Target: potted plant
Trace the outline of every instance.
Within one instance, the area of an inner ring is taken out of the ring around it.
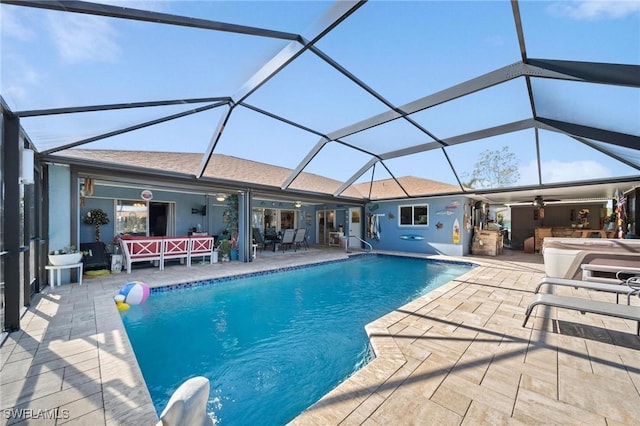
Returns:
[[[72,245],[65,247],[61,249],[53,250],[49,252],[48,259],[50,264],[55,266],[70,265],[80,263],[83,253],[79,251]]]
[[[217,248],[223,262],[228,261],[229,261],[231,249],[231,245],[229,239],[225,239],[219,242],[218,248]]]
[[[100,226],[104,225],[109,223],[109,219],[107,214],[103,210],[99,209],[93,209],[88,212],[84,219],[85,224],[95,225],[95,235],[96,241],[100,241]]]

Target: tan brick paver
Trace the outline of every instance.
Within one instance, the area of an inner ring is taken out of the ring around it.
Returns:
[[[295,425],[350,425],[609,424],[635,424],[640,416],[640,345],[633,322],[538,307],[526,328],[520,326],[537,280],[543,276],[542,256],[507,251],[503,256],[492,258],[465,257],[463,261],[477,261],[481,266],[369,324],[366,329],[377,357],[291,422]],[[255,262],[192,266],[188,271],[184,265],[169,266],[163,271],[142,268],[131,273],[84,280],[84,285],[70,284],[42,292],[22,319],[22,330],[10,334],[0,349],[0,409],[58,410],[59,418],[36,424],[77,425],[155,425],[157,416],[112,297],[125,282],[137,280],[156,286],[343,258],[347,255],[342,250],[313,248],[295,253],[260,253]],[[562,287],[559,293],[608,301],[610,295]],[[0,424],[26,423],[3,415]]]

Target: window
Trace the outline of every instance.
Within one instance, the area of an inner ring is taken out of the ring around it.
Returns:
[[[400,222],[399,225],[404,226],[428,226],[428,205],[419,205],[399,206],[399,218]]]
[[[116,233],[143,235],[147,235],[147,222],[148,212],[147,203],[138,201],[117,200],[116,213],[116,223],[115,227]]]

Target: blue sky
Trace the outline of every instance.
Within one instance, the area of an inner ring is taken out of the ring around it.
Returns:
[[[285,41],[26,8],[2,4],[2,53],[1,94],[14,110],[214,96],[231,96],[270,58],[286,45]],[[488,2],[370,1],[319,42],[316,46],[395,105],[399,106],[521,60],[509,0]],[[640,65],[640,1],[522,1],[520,5],[528,57]],[[388,109],[311,53],[304,54],[248,98],[247,102],[326,134]],[[536,79],[533,84],[538,114],[640,135],[640,89]],[[306,29],[332,4],[325,2],[110,1],[105,3],[305,34]],[[412,115],[416,122],[441,139],[529,117],[531,112],[523,79],[518,79]],[[243,108],[235,108],[216,152],[294,168],[320,137],[289,126]],[[132,110],[26,119],[22,123],[41,150],[185,109],[170,107],[136,111]],[[218,109],[87,145],[91,148],[104,148],[199,152],[205,150],[223,111]],[[633,169],[555,132],[542,131],[540,152],[543,162],[543,180],[547,182],[638,174]],[[470,173],[480,152],[507,144],[518,158],[522,184],[537,183],[536,153],[532,129],[450,148],[446,150],[461,176]],[[406,122],[397,122],[344,138],[345,141],[380,153],[431,140]],[[368,161],[369,156],[331,142],[306,170],[344,180]],[[396,176],[412,175],[454,183],[453,175],[440,149],[388,162]],[[561,155],[567,149],[572,156]]]

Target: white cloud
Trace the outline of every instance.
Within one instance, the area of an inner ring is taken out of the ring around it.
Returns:
[[[564,162],[554,161],[543,162],[541,166],[542,170],[542,179],[543,183],[561,182],[567,182],[592,178],[606,178],[615,176],[610,170],[599,163],[595,161],[582,161]],[[534,159],[527,165],[519,169],[520,173],[520,178],[519,185],[526,185],[537,184],[538,180],[537,163]]]
[[[7,57],[3,57],[3,60],[8,60],[13,65],[4,71],[3,80],[3,95],[12,108],[21,109],[21,105],[29,104],[32,99],[30,99],[34,89],[39,87],[43,78],[42,74],[30,65],[26,63],[22,58],[15,55],[10,55]]]
[[[22,16],[18,16],[20,11],[8,7],[4,7],[0,17],[2,28],[2,35],[24,41],[32,40],[35,36],[35,32],[30,28],[26,21],[26,14],[23,13]]]
[[[548,10],[553,14],[559,16],[566,16],[576,20],[590,20],[623,18],[635,13],[640,13],[640,1],[636,0],[629,1],[625,0],[574,0],[572,1],[556,2],[550,5]]]
[[[121,51],[116,41],[116,32],[110,24],[103,18],[95,16],[74,14],[69,14],[57,15],[49,20],[49,28],[52,34],[52,39],[57,48],[59,53],[64,60],[73,63],[88,61],[113,62],[117,59]]]

